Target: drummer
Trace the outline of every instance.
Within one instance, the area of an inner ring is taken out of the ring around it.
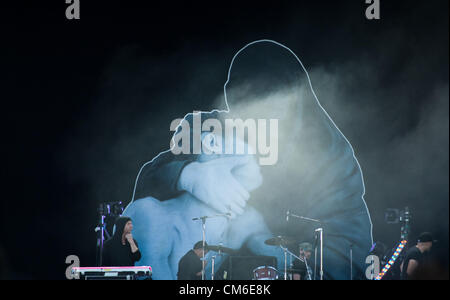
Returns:
[[[305,261],[295,260],[293,264],[293,269],[298,270],[298,273],[294,273],[293,276],[293,280],[311,280],[312,278],[311,259],[313,248],[311,244],[307,242],[304,242],[299,244],[299,257],[303,259]]]
[[[208,244],[202,241],[198,241],[194,246],[192,250],[188,251],[180,260],[178,266],[178,272],[177,276],[178,280],[202,280],[202,273],[203,267],[201,258],[208,253]],[[206,265],[206,261],[203,261],[203,265],[207,266]]]

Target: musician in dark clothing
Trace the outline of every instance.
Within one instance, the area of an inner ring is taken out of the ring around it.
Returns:
[[[188,252],[180,259],[178,267],[178,275],[177,273],[178,280],[202,280],[202,263],[201,259],[203,256],[203,242],[199,241],[194,245],[193,249]],[[206,255],[208,251],[206,247],[204,253]],[[206,241],[204,246],[207,247]]]
[[[294,273],[293,276],[293,280],[312,280],[310,261],[312,254],[312,246],[310,243],[304,242],[306,243],[301,243],[299,246],[299,257],[303,259],[304,261],[295,260],[293,264],[293,269],[298,270],[298,273]]]
[[[105,242],[103,250],[103,254],[102,263],[103,266],[134,266],[135,262],[141,260],[141,254],[138,247],[137,241],[133,237],[131,233],[133,227],[132,220],[127,217],[118,217],[115,223],[116,230],[112,238]]]
[[[420,235],[416,246],[409,248],[401,265],[401,279],[406,280],[410,279],[414,279],[415,275],[420,271],[420,267],[423,267],[423,261],[425,253],[430,251],[434,242],[431,234],[426,232]]]

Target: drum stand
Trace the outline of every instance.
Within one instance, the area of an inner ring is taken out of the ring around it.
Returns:
[[[312,280],[311,275],[309,271],[309,268],[306,257],[304,257],[304,261],[306,268],[306,272],[309,279],[310,280]]]
[[[220,257],[223,256],[222,252],[219,250],[218,254],[213,256],[212,257],[212,267],[211,276],[211,280],[214,280],[215,268],[215,261],[216,257]]]
[[[202,222],[202,280],[205,280],[205,254],[206,232],[206,217],[203,217],[201,218]]]
[[[287,247],[282,247],[284,246],[280,245],[281,248],[284,252],[285,259],[284,270],[284,280],[287,280],[287,253],[288,255],[288,252],[291,257],[291,261],[293,257],[301,261],[303,261],[305,260],[297,256],[288,250]]]
[[[290,269],[293,269],[293,261],[292,257],[293,259],[292,253],[290,253],[290,257],[289,266]],[[293,274],[289,274],[289,280],[292,280],[293,278]]]
[[[219,248],[219,251],[217,255],[212,256],[212,267],[211,276],[211,280],[215,280],[214,279],[215,270],[214,272],[215,265],[215,261],[216,257],[220,257],[222,256],[222,252]]]
[[[212,256],[212,267],[211,276],[211,280],[214,280],[214,270],[215,260],[216,256]]]

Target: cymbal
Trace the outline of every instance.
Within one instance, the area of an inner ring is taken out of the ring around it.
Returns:
[[[219,245],[209,245],[205,247],[208,250],[217,252],[221,252],[229,254],[232,254],[238,251],[234,250],[236,249],[229,248]]]
[[[293,238],[284,236],[280,236],[269,239],[268,238],[265,242],[266,245],[277,246],[285,246],[289,244],[292,244],[297,242],[297,240]]]

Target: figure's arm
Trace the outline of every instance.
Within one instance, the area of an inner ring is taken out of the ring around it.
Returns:
[[[246,203],[250,196],[246,189],[232,176],[232,169],[249,163],[249,157],[245,156],[230,156],[213,154],[213,155],[184,154],[174,155],[170,150],[160,154],[151,161],[145,164],[139,172],[132,200],[138,199],[150,196],[161,201],[176,198],[181,192],[188,192],[202,202],[217,210],[220,213],[231,213],[233,217],[242,213]],[[215,143],[216,139],[222,138],[207,133],[202,139],[208,137],[211,142]],[[217,113],[212,113],[205,116],[212,118],[218,118]],[[192,117],[192,115],[186,117],[186,120]]]
[[[156,157],[150,162],[144,165],[137,179],[135,192],[133,200],[143,198],[150,196],[162,201],[176,197],[180,192],[177,187],[178,180],[184,168],[190,163],[196,160],[197,155],[175,155],[170,151],[163,153]]]
[[[191,278],[194,278],[195,276],[200,277],[202,276],[202,269],[200,266],[200,270],[198,264],[196,262],[192,261],[191,263],[190,270],[190,274]],[[207,261],[202,261],[202,263],[205,267],[206,266],[205,263]]]
[[[183,169],[191,162],[196,161],[199,155],[187,154],[181,154],[175,155],[170,149],[159,154],[149,162],[148,162],[140,169],[136,183],[132,201],[150,196],[159,200],[162,201],[174,198],[183,190],[178,190],[178,182]],[[189,132],[189,136],[193,136],[192,127],[192,119],[193,115],[189,113],[182,121],[188,123]],[[179,126],[176,131],[179,132],[184,129],[184,126]]]
[[[410,279],[416,270],[419,264],[417,260],[411,259],[410,259],[408,263],[407,269],[406,271],[409,279]]]
[[[175,155],[170,152],[166,152],[157,157],[143,168],[139,176],[134,199],[138,199],[151,196],[161,201],[176,198],[181,192],[188,192],[201,201],[215,209],[220,213],[224,213],[231,212],[233,217],[242,213],[245,205],[250,196],[249,194],[233,176],[231,172],[233,168],[247,163],[249,159],[244,156],[228,157],[218,158],[203,162],[197,162],[198,155]]]
[[[179,265],[179,269],[177,279],[180,280],[191,280],[197,276],[201,276],[201,271],[202,270],[198,271],[198,266],[195,261],[188,260],[184,259],[186,260],[181,261]]]
[[[189,274],[187,271],[189,267],[185,261],[183,260],[179,262],[178,268],[177,279],[180,280],[186,280],[189,278]]]

